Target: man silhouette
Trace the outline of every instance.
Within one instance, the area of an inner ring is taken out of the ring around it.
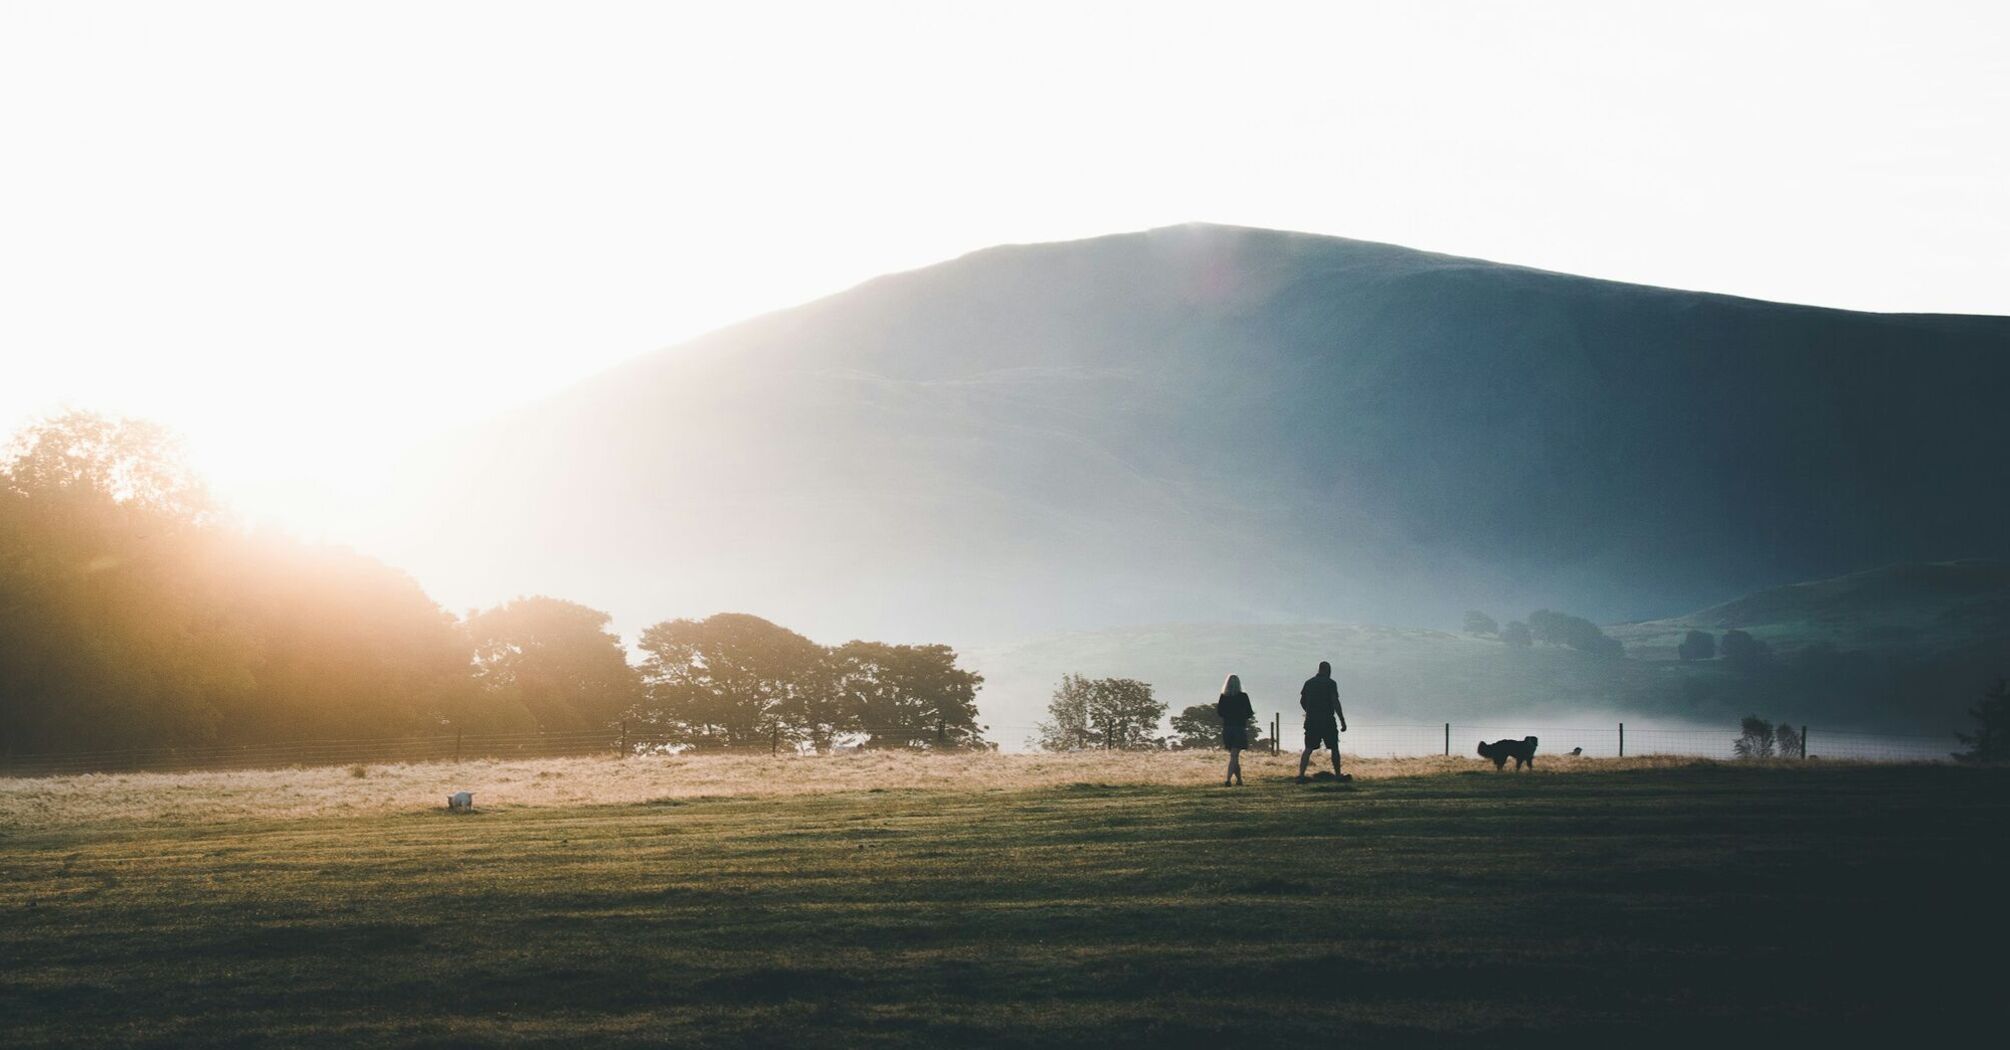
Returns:
[[[1345,717],[1338,696],[1337,683],[1332,679],[1330,663],[1322,660],[1315,676],[1307,680],[1301,690],[1301,706],[1304,711],[1304,745],[1297,779],[1299,783],[1307,782],[1306,771],[1313,752],[1322,744],[1330,751],[1335,779],[1343,781],[1351,780],[1351,776],[1342,773],[1340,753],[1338,749],[1338,734],[1346,729]]]

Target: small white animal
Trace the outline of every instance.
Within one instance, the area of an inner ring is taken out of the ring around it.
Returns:
[[[451,812],[466,812],[472,810],[472,792],[463,791],[449,795],[448,807]]]

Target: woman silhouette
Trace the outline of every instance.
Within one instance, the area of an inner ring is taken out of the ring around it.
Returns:
[[[1217,711],[1223,721],[1222,739],[1230,755],[1224,786],[1241,785],[1243,781],[1239,760],[1240,753],[1249,746],[1248,727],[1254,713],[1252,702],[1243,690],[1238,675],[1230,674],[1226,679],[1216,705]]]

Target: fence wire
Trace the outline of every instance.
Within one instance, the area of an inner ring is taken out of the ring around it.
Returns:
[[[417,737],[326,739],[277,743],[0,755],[0,776],[25,777],[105,773],[256,769],[653,753],[676,749],[679,742],[644,728],[608,728],[565,732],[497,734],[443,734]],[[1538,756],[1553,758],[1574,753],[1590,758],[1673,756],[1733,759],[1740,728],[1654,728],[1623,725],[1532,726],[1506,723],[1352,723],[1339,742],[1343,755],[1358,757],[1474,756],[1480,742],[1538,736]],[[1804,746],[1776,752],[1775,758],[1917,762],[1945,761],[1964,748],[1953,734],[1890,734],[1828,730],[1807,726]],[[1262,722],[1260,749],[1296,753],[1303,745],[1296,716],[1276,715]],[[806,754],[812,749],[779,733],[744,743],[728,753]],[[1033,725],[989,725],[984,728],[986,739],[1010,747],[1024,743],[1038,731]],[[839,736],[837,751],[858,751],[862,732]],[[923,746],[954,746],[949,735],[931,741],[922,736]],[[912,727],[885,727],[878,732],[906,734]]]

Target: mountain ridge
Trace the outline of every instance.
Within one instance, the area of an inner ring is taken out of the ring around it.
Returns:
[[[1200,224],[1078,241],[992,247],[749,320],[623,365],[408,462],[391,499],[412,499],[414,522],[376,546],[465,604],[492,565],[525,566],[504,592],[550,590],[610,608],[629,628],[661,617],[746,607],[825,635],[1004,640],[1052,629],[1196,618],[1446,622],[1473,597],[1502,607],[1568,607],[1606,621],[1664,616],[1717,596],[1889,562],[2010,554],[1980,522],[2006,506],[2004,465],[1985,455],[1987,392],[2010,381],[2010,319],[1852,312],[1634,285],[1316,235]],[[1984,494],[1958,516],[1950,491]]]

